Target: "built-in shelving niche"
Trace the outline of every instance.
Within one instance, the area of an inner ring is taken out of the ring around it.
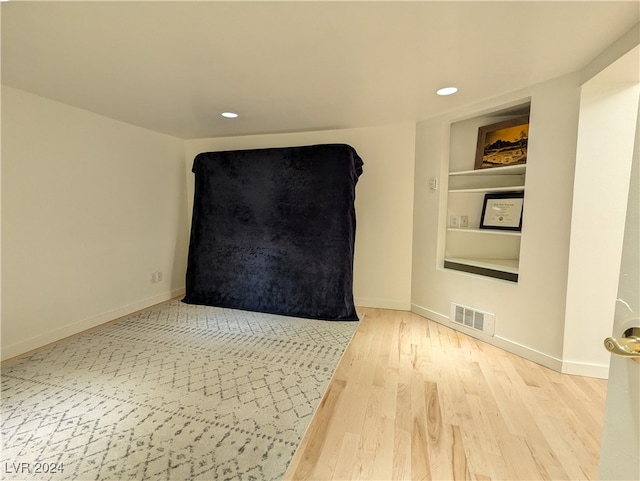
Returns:
[[[526,164],[514,165],[484,169],[474,169],[478,132],[479,127],[530,114],[530,102],[526,101],[517,105],[452,123],[450,127],[450,156],[449,161],[444,268],[514,282],[518,282],[522,231],[510,231],[479,228],[485,194],[503,192],[525,192]],[[466,217],[468,225],[460,227],[460,220]]]

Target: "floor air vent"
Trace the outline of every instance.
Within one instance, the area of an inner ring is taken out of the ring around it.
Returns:
[[[493,336],[495,331],[495,316],[494,314],[482,311],[466,306],[458,304],[452,302],[450,320],[455,323],[460,324],[488,335]]]

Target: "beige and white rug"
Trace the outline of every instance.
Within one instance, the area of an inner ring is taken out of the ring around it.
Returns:
[[[0,478],[10,480],[280,480],[358,323],[312,320],[210,307],[189,305],[173,300],[2,365],[2,446]]]

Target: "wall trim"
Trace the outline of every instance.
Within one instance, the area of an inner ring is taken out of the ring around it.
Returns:
[[[597,378],[604,379],[608,379],[609,375],[609,365],[595,364],[585,363],[581,362],[563,361],[562,369],[561,372],[565,374]]]
[[[425,307],[415,304],[411,304],[411,311],[417,314],[456,330],[484,342],[531,361],[558,372],[564,373],[564,364],[562,360],[505,338],[498,336],[488,336],[450,321],[449,316],[431,310]]]
[[[450,324],[448,315],[442,314],[431,310],[425,307],[412,303],[411,306],[411,311],[421,316],[442,324],[448,325]],[[450,327],[454,327],[452,324]]]
[[[66,338],[134,313],[141,310],[185,294],[185,288],[178,288],[132,303],[96,316],[92,317],[31,337],[27,339],[2,348],[2,361],[24,354],[30,351],[44,347],[52,343],[60,341]]]
[[[400,301],[384,299],[369,298],[355,297],[354,300],[356,306],[358,307],[377,308],[394,310],[411,311],[411,303],[408,301]]]

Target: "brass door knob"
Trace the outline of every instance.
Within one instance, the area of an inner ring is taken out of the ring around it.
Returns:
[[[621,338],[617,338],[609,337],[604,340],[604,345],[607,350],[612,353],[624,357],[633,358],[635,361],[640,363],[640,327],[634,327],[626,330]]]

